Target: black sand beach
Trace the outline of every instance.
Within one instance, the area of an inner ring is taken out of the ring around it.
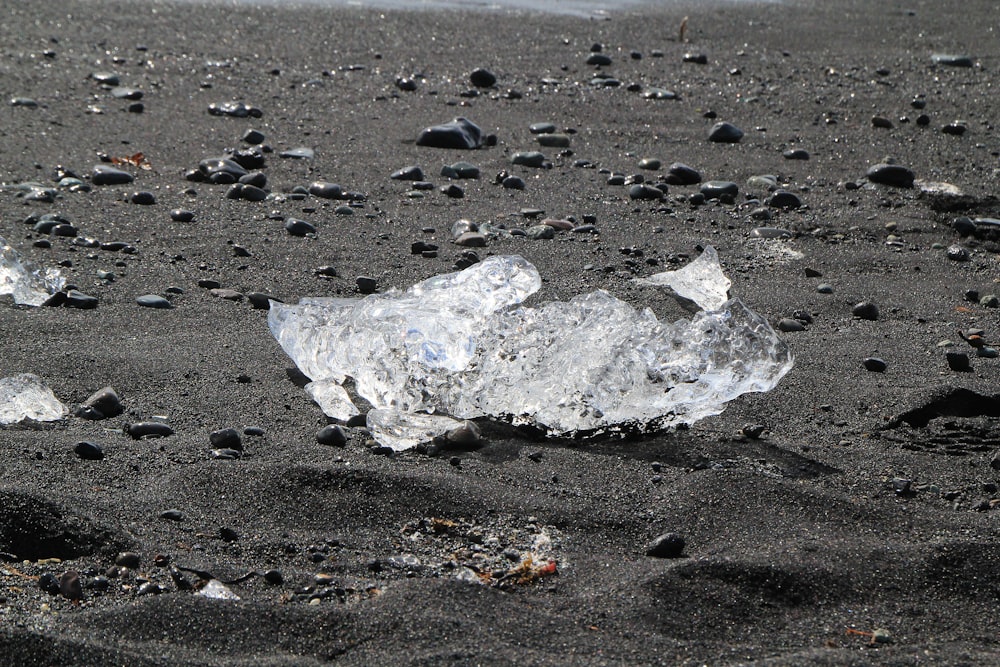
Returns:
[[[21,256],[61,272],[97,308],[27,307],[0,301],[0,378],[33,372],[72,410],[102,387],[114,387],[125,410],[118,417],[0,426],[0,665],[737,665],[989,665],[1000,661],[996,628],[1000,462],[1000,359],[980,355],[999,342],[997,241],[981,218],[998,218],[997,9],[993,2],[827,2],[656,9],[599,20],[531,14],[405,12],[70,0],[53,3],[5,2],[0,35],[0,234]],[[357,277],[374,277],[381,292],[452,270],[470,249],[480,256],[520,254],[536,265],[545,281],[533,304],[601,288],[668,321],[685,314],[669,297],[632,279],[681,266],[708,244],[717,248],[734,294],[776,326],[783,319],[796,365],[773,391],[739,397],[722,414],[680,431],[624,439],[546,440],[485,420],[479,449],[383,456],[361,428],[348,428],[345,447],[319,445],[315,433],[328,423],[247,295],[261,292],[291,304],[305,296],[358,296]],[[251,128],[264,134],[265,201],[228,199],[229,186],[185,179],[202,161],[251,147],[240,138]],[[740,187],[734,200],[691,201],[700,185],[669,185],[662,201],[629,199],[629,185],[608,185],[612,173],[660,183],[674,161]],[[450,229],[459,218],[516,229],[571,216],[577,225],[593,220],[597,234],[557,231],[553,239],[499,238],[473,249],[453,244]],[[416,146],[422,128],[466,116],[498,141],[474,151]],[[74,192],[52,178],[61,167],[89,183],[94,164],[135,155],[134,182]],[[913,171],[915,188],[871,183],[865,173],[887,159]],[[210,433],[226,427],[241,433],[243,453],[237,460],[213,459]],[[569,135],[570,149],[539,147],[529,127],[545,120]],[[434,187],[417,197],[390,173],[417,164]],[[31,217],[57,213],[77,230],[76,238],[35,231]],[[683,552],[672,559],[646,556],[648,544],[665,533],[683,537]],[[122,429],[148,420],[169,423],[170,437],[133,440]],[[290,193],[317,180],[360,195],[336,200]],[[769,206],[762,174],[801,200],[798,209]],[[260,118],[211,115],[208,106],[232,101],[261,110]],[[745,131],[739,143],[709,143],[708,131],[721,120]],[[462,159],[480,168],[480,178],[450,181],[439,170]],[[545,152],[550,169],[511,165],[515,152]],[[498,83],[470,95],[476,67],[495,73]],[[81,440],[102,445],[103,460],[84,460],[73,451]],[[289,217],[309,221],[317,233],[294,237],[283,228]],[[199,595],[210,579],[221,581],[238,600]],[[28,201],[26,181],[54,190],[51,201]],[[507,189],[493,181],[502,170],[524,180],[524,189]],[[969,55],[971,67],[934,62],[933,54]],[[137,296],[166,297],[173,309],[141,308]],[[948,352],[967,354],[971,370],[952,370]],[[851,314],[861,301],[877,305],[876,320]],[[652,86],[674,91],[680,99],[644,99]],[[435,257],[410,252],[415,241],[439,246]],[[117,74],[120,98],[93,75]],[[612,65],[586,65],[596,43]],[[312,148],[312,158],[281,158],[281,151]],[[152,205],[130,203],[135,192],[152,193]],[[171,219],[174,208],[195,213],[188,223]],[[644,157],[662,161],[659,171],[639,168]],[[783,157],[794,148],[808,151],[808,161]],[[454,183],[462,198],[440,192]]]

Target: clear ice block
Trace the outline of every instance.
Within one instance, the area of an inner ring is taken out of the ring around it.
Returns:
[[[536,269],[521,257],[492,257],[461,272],[434,277],[408,289],[359,299],[303,299],[297,306],[272,302],[269,318],[270,330],[301,371],[314,381],[306,388],[328,416],[343,420],[357,412],[342,384],[352,378],[356,392],[373,406],[367,419],[376,439],[395,449],[406,449],[455,427],[453,420],[487,416],[539,427],[551,435],[569,435],[625,425],[640,428],[665,428],[693,422],[722,411],[727,402],[748,391],[769,391],[792,366],[792,354],[764,318],[727,296],[730,281],[723,274],[713,247],[682,270],[655,275],[643,282],[665,286],[702,309],[690,319],[662,324],[649,309],[638,310],[602,290],[532,308],[518,305],[541,286]]]
[[[66,407],[56,398],[51,389],[46,386],[38,376],[27,373],[0,379],[0,424],[9,424],[16,423],[29,419],[40,422],[55,421],[65,416],[67,411]]]
[[[57,269],[42,269],[33,265],[30,261],[22,259],[19,254],[0,236],[0,295],[11,295],[17,304],[36,306],[42,305],[51,295],[63,288],[64,280]]]

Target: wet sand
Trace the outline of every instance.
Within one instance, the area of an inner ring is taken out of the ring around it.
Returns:
[[[27,202],[14,187],[0,190],[0,237],[99,302],[93,310],[0,306],[0,377],[36,373],[71,408],[110,385],[125,405],[120,417],[0,427],[0,663],[13,665],[624,664],[993,664],[999,659],[995,634],[997,534],[1000,360],[980,357],[958,334],[981,328],[987,343],[1000,343],[999,311],[968,299],[1000,291],[996,239],[960,236],[955,217],[997,217],[996,47],[990,2],[824,3],[657,10],[600,21],[558,16],[228,7],[99,1],[12,5],[0,32],[3,95],[38,103],[2,108],[0,182],[51,181],[58,165],[86,177],[100,158],[143,154],[150,170],[125,165],[135,183],[59,193],[54,203]],[[734,293],[773,323],[798,316],[806,330],[784,333],[796,364],[774,391],[740,397],[723,413],[681,431],[621,440],[552,441],[484,422],[485,445],[475,451],[378,456],[363,429],[349,429],[346,447],[320,446],[315,433],[329,422],[302,388],[303,380],[268,331],[266,311],[214,295],[202,284],[282,298],[357,295],[356,277],[369,275],[383,291],[451,270],[466,249],[452,244],[449,227],[460,218],[524,229],[523,208],[556,218],[594,216],[599,234],[558,233],[553,240],[497,239],[478,255],[522,254],[546,279],[535,301],[565,299],[598,287],[669,320],[685,314],[669,297],[632,279],[682,265],[708,243],[717,248]],[[348,216],[335,211],[347,201],[284,197],[260,202],[226,199],[227,186],[184,180],[200,161],[239,147],[251,127],[265,134],[267,190],[278,195],[322,179],[364,195]],[[672,186],[662,202],[634,201],[600,169],[657,182],[675,160],[741,188],[735,203],[690,203],[699,186]],[[462,115],[497,137],[497,145],[464,152],[416,146],[420,130]],[[545,120],[571,132],[571,155],[544,147],[551,169],[512,166],[512,154],[538,148],[528,126]],[[26,217],[61,214],[86,238],[132,246],[116,252],[33,231]],[[803,207],[751,218],[769,194],[747,180],[765,173],[802,199]],[[918,188],[871,185],[864,174],[888,157],[913,170]],[[209,434],[225,427],[244,432],[241,460],[213,460]],[[446,197],[440,168],[463,159],[481,168],[480,179],[457,181],[465,197]],[[93,79],[106,71],[143,93],[139,114]],[[391,172],[418,164],[435,187],[416,199]],[[132,440],[122,427],[158,418],[176,432],[165,439]],[[680,558],[647,557],[649,542],[670,532],[686,540]],[[261,109],[260,119],[210,116],[208,105],[234,101]],[[707,142],[707,131],[722,120],[746,132],[736,145]],[[42,589],[72,570],[82,581],[81,600]],[[468,74],[479,66],[496,73],[497,86],[470,97]],[[195,591],[209,578],[224,581],[239,600],[212,599]],[[292,237],[283,228],[288,216],[315,224],[315,236]],[[81,440],[102,445],[103,461],[81,460],[72,449]],[[934,64],[933,53],[969,54],[973,68]],[[169,297],[174,309],[141,308],[134,299],[147,293]],[[524,178],[525,190],[503,189],[493,177],[504,170]],[[597,42],[614,63],[599,70],[584,63]],[[969,353],[972,372],[950,370],[947,351]],[[640,92],[654,86],[676,91],[680,100],[646,100]],[[864,300],[878,305],[877,320],[855,318],[851,309]],[[951,183],[963,196],[928,194],[925,182]],[[440,246],[436,258],[410,254],[415,240]],[[758,227],[783,228],[789,238],[754,239]],[[311,160],[278,157],[297,146],[315,150]],[[621,81],[618,87],[591,84],[598,70]],[[154,194],[153,206],[128,203],[137,190]],[[639,169],[643,157],[662,160],[659,173]],[[171,209],[191,209],[193,222],[172,221]],[[948,259],[949,245],[966,249],[967,262]],[[865,370],[870,356],[886,361],[884,373]],[[808,150],[810,160],[786,160],[789,149]],[[941,130],[957,120],[967,128],[961,137]],[[400,76],[417,82],[414,92],[396,86]]]

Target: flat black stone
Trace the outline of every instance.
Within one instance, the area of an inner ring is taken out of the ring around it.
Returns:
[[[122,170],[106,165],[95,165],[91,177],[91,182],[95,185],[118,185],[131,183],[134,179],[133,175]]]
[[[419,146],[453,149],[475,149],[481,147],[486,139],[483,132],[476,124],[463,117],[458,117],[450,122],[424,129],[417,138],[416,143]]]
[[[867,177],[870,182],[897,187],[908,188],[912,188],[914,183],[915,177],[914,173],[909,169],[901,165],[889,164],[883,164],[873,165],[867,172]]]
[[[86,460],[102,460],[104,457],[104,453],[102,447],[98,444],[86,441],[80,441],[74,447],[74,453],[80,458]]]

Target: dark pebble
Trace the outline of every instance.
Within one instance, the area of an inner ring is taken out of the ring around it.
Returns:
[[[244,142],[253,145],[260,145],[265,139],[265,135],[260,131],[253,129],[248,129],[241,137]]]
[[[360,293],[365,294],[374,294],[377,290],[377,281],[375,278],[366,276],[360,276],[356,278],[356,284]]]
[[[783,158],[791,160],[810,160],[810,155],[807,150],[801,149],[790,149],[783,152]]]
[[[766,202],[773,208],[786,209],[796,209],[801,207],[802,203],[799,197],[795,194],[791,192],[783,190],[778,190],[771,195]]]
[[[281,300],[274,296],[266,293],[256,292],[250,292],[246,296],[252,308],[260,310],[270,310],[270,301],[282,302]]]
[[[863,365],[868,371],[881,373],[887,370],[887,364],[883,359],[874,357],[864,358],[862,362]]]
[[[237,430],[233,428],[224,428],[212,432],[209,437],[212,448],[222,448],[233,449],[239,451],[243,450],[242,438]]]
[[[415,181],[423,181],[424,177],[422,169],[418,166],[408,166],[400,169],[394,172],[389,177],[394,180]]]
[[[333,424],[329,424],[318,431],[316,435],[317,442],[322,445],[330,446],[343,447],[347,444],[347,436],[344,430],[339,425]]]
[[[599,53],[593,53],[587,58],[586,63],[587,65],[598,66],[610,66],[613,61],[609,56]]]
[[[497,83],[497,79],[495,75],[487,69],[477,68],[470,73],[469,78],[471,84],[476,87],[481,88],[488,88],[493,86]]]
[[[518,176],[511,175],[504,178],[501,183],[503,188],[508,189],[524,190],[526,186],[524,179]]]
[[[629,192],[630,199],[637,200],[661,200],[665,197],[665,193],[659,188],[645,184],[635,184],[630,187]]]
[[[79,573],[75,570],[69,570],[61,575],[59,582],[59,591],[62,596],[70,600],[81,600],[83,597],[83,588],[81,579]]]
[[[159,514],[159,518],[172,521],[183,521],[184,517],[183,513],[177,509],[168,509],[163,511]]]
[[[675,162],[670,165],[667,176],[665,180],[668,184],[677,185],[693,185],[702,182],[702,175],[695,169],[685,164],[679,162]]]
[[[346,198],[342,185],[334,183],[322,181],[318,181],[310,184],[308,191],[312,195],[321,198],[327,199],[342,200]]]
[[[450,184],[441,188],[441,192],[447,196],[451,198],[464,198],[465,194],[464,189],[459,186],[455,184]]]
[[[974,65],[973,60],[970,56],[953,54],[936,53],[932,55],[932,61],[936,64],[955,67],[963,67],[970,68]]]
[[[728,122],[718,122],[711,129],[708,136],[709,141],[716,143],[736,143],[740,141],[744,135],[742,130]]]
[[[660,169],[662,165],[661,160],[654,158],[645,158],[641,160],[638,165],[640,169],[655,171]]]
[[[684,62],[699,64],[708,64],[708,58],[706,54],[700,53],[684,53],[682,60]]]
[[[478,179],[480,176],[480,168],[468,162],[461,161],[449,165],[445,165],[441,170],[440,175],[447,178],[460,179]]]
[[[245,298],[242,293],[232,289],[226,288],[217,288],[209,290],[209,291],[212,296],[218,298],[231,301],[241,301]]]
[[[61,304],[67,307],[79,309],[95,309],[98,305],[98,298],[84,294],[76,290],[68,290]]]
[[[38,578],[38,585],[41,590],[51,595],[56,595],[60,593],[60,587],[58,578],[52,572],[43,572]]]
[[[263,201],[267,198],[268,194],[266,191],[256,186],[248,184],[245,184],[240,187],[239,198],[246,201],[257,202]]]
[[[889,164],[882,163],[873,166],[867,172],[867,177],[870,182],[897,187],[912,188],[914,183],[915,177],[914,173],[909,169],[901,165]]]
[[[101,164],[102,165],[95,165],[91,177],[91,182],[95,185],[114,185],[127,184],[132,182],[134,178],[130,173],[110,166]]]
[[[275,585],[279,585],[284,582],[284,578],[282,572],[276,569],[270,569],[262,573],[262,577],[268,584]]]
[[[141,563],[141,558],[140,554],[133,552],[122,552],[115,558],[115,564],[121,567],[125,567],[131,569],[137,569]]]
[[[317,232],[316,227],[310,223],[300,219],[292,218],[288,218],[285,223],[284,228],[290,235],[303,237]]]
[[[783,318],[778,321],[777,326],[778,329],[783,332],[796,332],[805,331],[805,327],[803,323],[796,319],[792,318]]]
[[[725,195],[735,197],[739,191],[739,187],[735,182],[719,181],[710,181],[701,185],[699,189],[706,199],[719,199]]]
[[[191,211],[183,209],[175,209],[170,211],[170,216],[173,221],[180,222],[190,222],[194,220],[195,214]]]
[[[170,309],[174,307],[170,301],[161,296],[153,294],[147,294],[136,298],[136,302],[139,306],[157,309]]]
[[[946,357],[947,363],[950,369],[957,372],[970,372],[972,369],[968,354],[963,352],[947,352]]]
[[[99,420],[114,417],[120,414],[123,410],[119,397],[113,388],[109,386],[96,392],[89,397],[82,403],[80,409],[75,413],[78,417],[90,420]]]
[[[220,460],[237,460],[242,458],[243,454],[241,450],[226,448],[219,448],[215,449],[211,449],[210,454],[213,459]]]
[[[954,122],[946,125],[941,128],[941,131],[946,134],[954,136],[963,136],[967,130],[967,126],[965,124],[958,122]]]
[[[175,431],[166,424],[161,422],[138,422],[126,426],[125,429],[128,435],[134,439],[165,437],[172,435]]]
[[[454,149],[473,149],[481,147],[486,139],[482,130],[472,122],[465,118],[459,117],[450,122],[424,129],[417,138],[416,145],[421,146]]]
[[[685,540],[681,535],[674,533],[668,533],[658,537],[651,542],[647,548],[645,553],[647,556],[659,558],[677,558],[681,556],[686,545]]]
[[[102,447],[98,444],[86,441],[82,441],[75,444],[73,451],[80,458],[86,460],[102,460],[104,457],[104,453]]]
[[[860,319],[875,321],[879,319],[879,309],[874,303],[868,302],[861,302],[852,307],[852,315]]]
[[[240,178],[248,173],[248,170],[232,159],[225,157],[207,158],[201,161],[198,167],[199,173],[212,182],[218,184],[229,184],[235,182]]]

